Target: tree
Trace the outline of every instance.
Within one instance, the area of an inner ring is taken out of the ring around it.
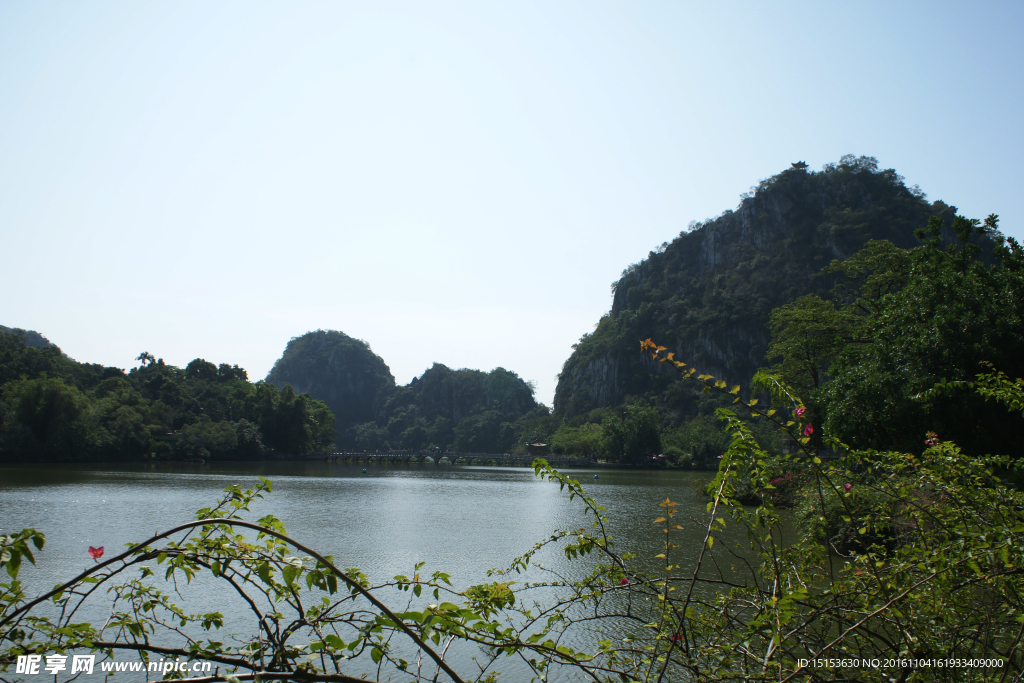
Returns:
[[[771,371],[786,381],[805,397],[817,391],[825,380],[828,367],[837,352],[849,341],[855,325],[853,317],[844,311],[837,310],[834,304],[813,294],[802,297],[793,303],[779,307],[772,312],[769,328],[772,332],[772,339],[766,357],[780,359]]]
[[[368,422],[349,427],[346,433],[346,439],[356,450],[373,452],[387,447],[387,433],[384,429],[379,427],[373,422]]]
[[[412,426],[402,432],[400,439],[401,447],[407,449],[417,450],[422,448],[427,444],[428,436],[428,431],[425,425],[425,420],[420,419]]]
[[[428,431],[428,435],[429,443],[433,444],[442,449],[447,449],[454,440],[454,431],[450,419],[442,416],[437,416]]]
[[[661,451],[660,419],[656,409],[646,404],[634,404],[626,407],[624,418],[610,417],[602,424],[603,442],[604,451],[613,460],[634,464],[638,464],[648,459],[652,455],[657,454]]]
[[[661,452],[660,420],[657,410],[649,405],[635,404],[627,407],[627,416],[623,422],[624,440],[624,461],[632,463],[640,463]]]
[[[75,388],[58,379],[43,376],[37,379],[27,379],[10,382],[3,386],[3,399],[7,407],[0,446],[8,459],[19,454],[46,460],[65,460],[82,459],[87,455],[90,444],[88,429],[85,422],[90,402]]]
[[[665,435],[663,441],[668,446],[677,448],[688,456],[688,461],[699,467],[717,467],[718,460],[728,449],[730,440],[729,435],[710,414],[693,418]]]
[[[485,411],[487,412],[460,420],[454,429],[455,437],[453,448],[457,451],[483,453],[495,453],[499,451],[499,439],[501,432],[502,414],[497,411]]]
[[[299,454],[309,453],[316,449],[318,437],[322,444],[330,443],[336,435],[334,416],[324,403],[311,398],[308,394],[297,394],[288,383],[279,393],[274,385],[266,382],[258,382],[244,400],[243,412],[246,418],[258,427],[263,437],[263,442],[269,447],[286,453]]]
[[[223,458],[236,448],[238,444],[238,437],[235,426],[231,423],[226,421],[212,422],[208,415],[201,415],[198,421],[194,424],[184,426],[182,430],[183,440],[179,443],[181,451],[188,456],[206,459],[211,458]]]
[[[805,399],[810,414],[809,422],[814,425],[822,425],[822,414],[818,400],[818,393],[827,376],[827,371],[835,356],[851,340],[859,326],[859,320],[847,309],[837,309],[833,303],[811,294],[772,311],[769,327],[773,336],[766,357],[779,360],[768,372],[780,377]]]
[[[860,343],[846,345],[836,357],[831,372],[834,379],[818,393],[829,431],[852,445],[863,448],[895,448],[912,453],[924,450],[924,434],[931,430],[960,444],[970,452],[1024,455],[1020,439],[1016,436],[1024,426],[1019,416],[991,412],[979,396],[919,398],[939,381],[968,379],[981,370],[983,361],[1014,375],[1024,374],[1024,270],[1024,253],[1014,240],[997,246],[998,261],[991,265],[972,259],[979,252],[970,240],[984,230],[994,229],[998,221],[991,215],[985,226],[958,215],[953,224],[960,242],[940,249],[940,221],[931,221],[924,246],[908,254],[910,265],[903,287],[874,299],[864,317]]]
[[[185,377],[189,380],[193,380],[216,381],[218,377],[218,369],[216,365],[200,358],[196,358],[187,365],[185,369]]]
[[[604,430],[600,424],[590,423],[585,423],[577,427],[572,427],[566,424],[562,425],[551,438],[554,452],[587,457],[596,457],[602,450],[604,439]]]
[[[106,426],[114,441],[114,447],[119,458],[126,460],[136,458],[148,452],[150,443],[150,430],[141,414],[128,405],[120,405],[116,410]]]

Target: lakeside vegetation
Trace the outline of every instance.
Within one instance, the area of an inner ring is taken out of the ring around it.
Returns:
[[[315,451],[318,443],[330,443],[335,434],[334,417],[324,404],[287,386],[280,390],[265,382],[249,383],[246,371],[236,365],[216,364],[197,358],[181,369],[145,353],[139,355],[140,366],[125,372],[121,369],[77,362],[63,355],[56,345],[29,345],[21,333],[0,333],[0,461],[13,462],[123,461],[148,459],[251,459],[276,453],[299,454]]]
[[[675,502],[667,498],[654,525],[664,533],[663,568],[654,574],[636,569],[633,556],[616,552],[601,508],[577,482],[537,460],[535,473],[556,483],[589,512],[593,527],[557,531],[478,585],[456,588],[442,569],[427,574],[418,563],[409,574],[376,581],[289,537],[282,523],[271,514],[250,522],[249,505],[272,489],[266,479],[253,489],[230,486],[219,504],[197,511],[195,520],[150,537],[105,560],[103,549],[89,548],[96,565],[37,597],[28,597],[17,579],[22,565],[45,547],[45,536],[34,528],[0,537],[0,565],[12,579],[0,585],[0,670],[7,672],[30,655],[91,652],[104,661],[133,651],[145,662],[210,662],[213,674],[191,679],[178,669],[171,676],[187,680],[423,681],[445,675],[454,682],[495,683],[505,662],[514,657],[537,681],[562,673],[596,681],[908,681],[1007,681],[1024,675],[1024,495],[998,475],[1022,469],[1015,458],[968,453],[931,433],[922,454],[849,448],[816,425],[804,401],[780,378],[763,373],[757,382],[773,401],[744,400],[743,389],[699,372],[648,338],[640,347],[653,361],[673,369],[706,394],[717,394],[734,404],[716,411],[732,439],[709,486],[706,521],[681,519]],[[228,640],[216,632],[227,627],[224,613],[214,608],[192,615],[175,604],[179,593],[199,579],[216,582],[250,606],[251,631]],[[939,384],[928,395],[967,392],[989,399],[992,412],[1024,410],[1024,381],[992,370],[970,381]],[[578,581],[530,562],[548,545],[586,566]],[[800,482],[790,492],[801,505],[794,538],[791,516],[778,513],[778,471],[787,471]],[[775,455],[760,447],[750,424],[768,423],[796,446],[793,454]],[[86,601],[117,599],[101,626],[73,621]],[[745,544],[759,560],[751,563],[721,540],[730,525],[747,531]],[[675,540],[686,525],[701,528],[701,547],[678,549]],[[473,648],[477,656],[460,667],[452,662],[453,645]],[[679,552],[696,553],[695,570],[683,572]],[[516,577],[530,567],[548,579],[523,583]],[[158,571],[179,587],[161,591]],[[549,591],[545,604],[535,603],[538,588]],[[613,637],[625,625],[627,637]]]

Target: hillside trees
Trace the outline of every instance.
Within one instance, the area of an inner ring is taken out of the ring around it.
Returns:
[[[140,354],[141,365],[127,373],[119,369],[78,363],[62,355],[55,346],[28,346],[21,335],[0,334],[0,376],[6,379],[0,387],[0,461],[137,460],[143,458],[193,458],[236,459],[264,457],[269,450],[298,455],[329,446],[335,434],[334,418],[325,404],[286,386],[281,392],[271,385],[262,386],[249,383],[244,369],[228,364],[217,365],[198,358],[183,369],[171,366],[147,353]]]
[[[958,216],[954,223],[959,242],[942,249],[939,240],[940,222],[934,219],[922,234],[925,245],[900,255],[900,268],[880,268],[858,288],[849,288],[847,310],[861,310],[859,338],[837,348],[830,372],[832,379],[818,394],[826,419],[826,428],[839,438],[860,448],[879,448],[883,444],[909,452],[921,452],[925,431],[934,431],[973,452],[1024,455],[1018,435],[1024,424],[1019,416],[991,412],[978,395],[938,396],[926,401],[920,396],[939,382],[970,379],[988,363],[1016,377],[1024,374],[1024,253],[1015,240],[1001,240],[995,251],[998,261],[990,265],[976,259],[980,252],[970,239],[982,231],[994,232],[998,220],[992,215],[985,224]],[[878,289],[871,285],[887,279],[903,285]]]
[[[405,386],[395,388],[383,394],[375,421],[353,425],[346,430],[343,446],[363,450],[387,448],[419,449],[428,447],[467,452],[504,452],[520,446],[529,437],[547,436],[552,430],[540,426],[548,411],[536,402],[532,385],[513,372],[500,367],[487,372],[465,368],[454,370],[436,362],[431,368]]]
[[[81,452],[89,447],[89,431],[85,420],[90,407],[88,401],[74,386],[69,386],[57,378],[51,378],[44,375],[36,379],[15,380],[4,385],[3,397],[7,409],[3,425],[5,450],[20,453],[24,459],[54,459],[65,453]]]
[[[280,393],[273,384],[261,381],[255,384],[253,390],[247,395],[244,409],[246,418],[259,428],[264,443],[272,448],[288,453],[306,453],[315,450],[318,443],[329,443],[335,434],[335,425],[333,417],[326,405],[306,394],[297,394],[288,383]]]
[[[604,451],[611,459],[629,464],[640,464],[661,452],[661,431],[660,418],[656,409],[649,405],[638,403],[626,407],[622,417],[610,417],[603,422],[604,436]]]

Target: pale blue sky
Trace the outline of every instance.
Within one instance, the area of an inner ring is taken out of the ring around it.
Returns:
[[[76,359],[129,368],[143,349],[180,366],[197,357],[245,366],[253,379],[263,378],[290,338],[316,328],[338,329],[369,342],[403,384],[437,361],[455,367],[506,367],[537,383],[539,400],[550,404],[561,363],[610,305],[610,285],[624,269],[689,224],[736,206],[742,191],[800,159],[817,169],[847,153],[870,155],[973,218],[1000,213],[1004,232],[1022,239],[1024,2],[713,3],[657,2],[370,2],[5,2],[0,5],[0,324],[39,330]]]

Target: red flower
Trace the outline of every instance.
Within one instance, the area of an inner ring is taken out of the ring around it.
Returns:
[[[812,424],[808,423],[805,427],[803,431],[804,436],[809,436],[813,433],[814,429]]]
[[[104,552],[104,546],[97,547],[89,546],[88,551],[89,556],[96,561],[103,556]]]
[[[799,406],[795,411],[795,413],[797,417],[801,417],[805,414],[806,410],[806,408],[802,406]]]
[[[627,578],[622,578],[620,581],[620,585],[628,585],[629,582]]]

